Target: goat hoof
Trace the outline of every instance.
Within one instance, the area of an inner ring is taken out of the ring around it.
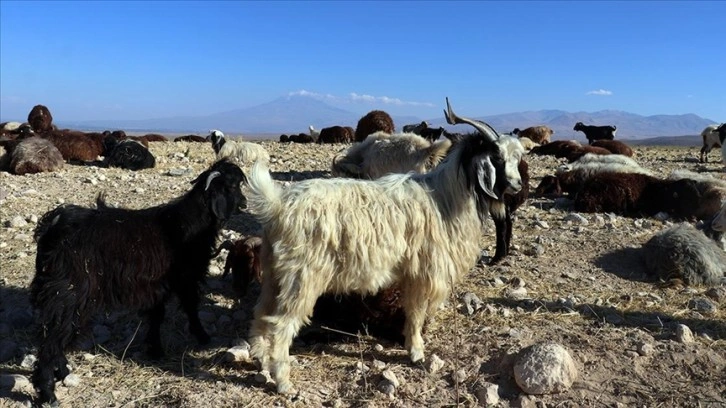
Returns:
[[[412,363],[417,363],[421,362],[421,363],[425,361],[425,357],[424,354],[422,350],[411,350],[409,354]]]
[[[287,381],[285,382],[281,382],[281,383],[277,385],[277,392],[282,395],[292,395],[290,396],[297,394],[297,392],[293,387],[291,382]]]

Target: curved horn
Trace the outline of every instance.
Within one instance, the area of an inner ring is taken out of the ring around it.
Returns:
[[[221,176],[221,173],[218,171],[212,171],[214,172],[210,173],[206,181],[205,191],[208,189],[213,179],[219,176]]]
[[[448,98],[446,96],[447,110],[444,111],[447,123],[454,125],[459,124],[468,124],[472,126],[478,130],[482,135],[488,138],[492,141],[499,139],[499,134],[488,124],[484,122],[474,120],[463,117],[457,116],[453,111],[451,107]]]

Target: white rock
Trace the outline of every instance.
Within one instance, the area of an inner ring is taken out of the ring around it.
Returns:
[[[6,226],[12,228],[20,228],[24,227],[28,224],[26,220],[21,216],[20,215],[16,215],[7,222],[6,221]]]
[[[523,287],[519,287],[517,288],[510,288],[506,290],[505,295],[510,298],[515,299],[523,299],[527,297],[528,293],[527,289]]]
[[[588,225],[589,221],[583,216],[579,214],[575,213],[570,213],[563,218],[563,221],[568,222],[570,222],[581,225]]]
[[[683,324],[678,324],[676,327],[676,338],[679,343],[689,344],[694,342],[694,337],[693,333],[689,327]]]
[[[499,386],[495,384],[485,382],[476,390],[475,394],[481,406],[489,407],[498,405],[500,400],[499,393]]]
[[[378,352],[382,352],[384,349],[384,347],[380,344],[375,344],[374,349],[374,350]]]
[[[514,369],[515,380],[522,390],[529,394],[547,394],[563,392],[570,388],[578,374],[576,366],[568,350],[564,347],[555,343],[538,343],[523,350],[518,354]]]
[[[432,354],[430,358],[427,360],[426,365],[426,369],[431,373],[435,373],[442,369],[444,367],[445,363],[444,361],[435,354]]]
[[[641,342],[637,344],[636,349],[637,353],[642,356],[647,356],[652,354],[655,350],[655,348],[650,344],[645,342]]]
[[[400,383],[395,374],[393,371],[389,370],[384,370],[382,373],[382,377],[387,380],[395,387],[399,387]]]
[[[460,384],[461,384],[466,381],[468,377],[468,373],[464,369],[460,369],[457,371],[452,373],[451,376],[455,383]]]
[[[138,187],[133,190],[136,193],[142,194],[145,193],[145,189],[141,188],[142,187]]]
[[[386,365],[386,363],[382,361],[375,359],[374,359],[372,364],[375,370],[381,370],[385,369]]]
[[[21,367],[26,368],[33,368],[37,359],[35,355],[31,354],[27,354],[23,359],[21,363]]]
[[[77,375],[72,373],[67,375],[63,381],[63,385],[69,388],[77,387],[80,383],[80,377]]]

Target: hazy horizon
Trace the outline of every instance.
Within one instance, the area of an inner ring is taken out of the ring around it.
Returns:
[[[209,115],[257,106],[287,95],[304,95],[357,114],[380,108],[399,116],[440,117],[446,95],[460,112],[475,116],[546,110],[577,112],[620,110],[645,116],[691,114],[721,122],[726,116],[722,90],[726,88],[726,56],[719,52],[724,38],[719,24],[705,24],[705,18],[726,13],[725,2],[295,2],[257,2],[13,1],[0,1],[0,121],[24,120],[34,104],[48,105],[57,121],[136,120]]]

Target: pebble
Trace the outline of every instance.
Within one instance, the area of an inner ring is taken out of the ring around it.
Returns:
[[[397,377],[393,371],[389,370],[384,370],[381,374],[383,378],[390,382],[394,387],[399,387],[400,383]]]
[[[648,356],[653,354],[655,350],[654,346],[648,343],[644,342],[641,342],[636,345],[636,349],[637,353],[641,356]]]
[[[133,190],[136,193],[142,194],[145,193],[145,189],[141,188],[142,187],[138,187]]]
[[[374,350],[378,352],[382,352],[384,349],[384,347],[380,344],[375,344],[374,346]]]
[[[443,360],[435,354],[432,354],[430,358],[428,359],[426,363],[426,367],[427,371],[433,374],[439,371],[443,368],[445,364],[444,360]]]
[[[710,300],[705,298],[695,298],[688,301],[688,306],[690,309],[695,310],[702,313],[711,315],[716,313],[718,309],[716,305]]]
[[[462,297],[462,299],[467,315],[471,315],[482,307],[484,303],[479,299],[477,295],[471,292],[466,292]]]
[[[354,368],[355,370],[359,372],[364,372],[362,373],[369,371],[370,369],[367,365],[360,361],[359,361],[355,363]]]
[[[382,361],[375,359],[374,359],[372,363],[374,369],[379,370],[379,371],[385,369],[386,365],[386,363]]]
[[[720,303],[724,302],[725,299],[726,301],[726,287],[714,287],[709,289],[705,292],[705,296],[715,301]]]
[[[8,221],[6,221],[6,226],[12,228],[20,228],[24,227],[28,224],[26,220],[21,216],[17,215],[13,217]]]
[[[23,359],[21,363],[21,367],[30,369],[34,367],[35,363],[37,360],[36,356],[32,354],[27,354]]]
[[[63,385],[69,388],[77,387],[80,383],[80,377],[77,375],[72,373],[67,375],[63,381]]]
[[[394,396],[395,394],[395,386],[388,381],[384,379],[384,380],[380,381],[377,387],[379,391],[386,395],[390,398]]]
[[[506,290],[505,294],[508,298],[515,299],[523,299],[527,297],[528,293],[527,289],[523,287],[518,287],[520,288],[510,288]]]
[[[693,333],[689,327],[683,324],[678,324],[676,327],[676,340],[681,343],[685,344],[689,344],[694,342],[694,337]]]
[[[570,213],[563,217],[563,221],[568,222],[570,222],[582,225],[588,225],[589,221],[583,216],[579,214],[575,213]]]
[[[465,382],[468,378],[468,374],[465,369],[460,369],[457,371],[452,373],[452,377],[453,381],[457,384],[461,384]]]
[[[536,227],[544,229],[549,229],[550,227],[548,223],[544,221],[540,220],[536,220],[534,224],[535,226]]]
[[[498,405],[500,401],[499,392],[499,385],[485,382],[474,392],[481,406],[489,407]]]

